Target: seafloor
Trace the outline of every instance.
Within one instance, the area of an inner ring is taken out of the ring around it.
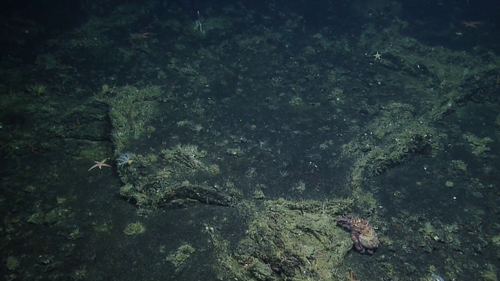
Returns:
[[[500,253],[500,110],[500,7],[493,1],[278,1],[85,1],[29,1],[1,4],[0,101],[0,255],[2,280],[425,280],[497,280]],[[372,255],[355,250],[350,234],[335,219],[351,213],[369,222],[381,242]]]

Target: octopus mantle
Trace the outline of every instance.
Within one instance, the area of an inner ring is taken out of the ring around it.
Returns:
[[[379,242],[378,237],[374,229],[370,226],[369,222],[361,219],[351,214],[337,219],[337,223],[339,223],[345,228],[350,231],[352,241],[353,241],[355,249],[362,253],[366,252],[373,255],[374,249],[378,248]]]

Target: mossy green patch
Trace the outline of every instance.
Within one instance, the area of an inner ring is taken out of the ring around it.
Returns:
[[[176,268],[176,270],[179,270],[183,264],[187,261],[196,250],[194,247],[189,244],[184,244],[177,249],[177,251],[169,255],[166,259],[168,261],[172,263]]]
[[[235,252],[230,255],[227,242],[216,232],[207,227],[207,231],[210,235],[217,251],[219,270],[222,275],[240,280],[283,280],[289,278],[296,280],[333,280],[332,272],[338,268],[346,252],[352,248],[352,243],[349,233],[337,226],[334,218],[349,210],[353,204],[352,200],[342,199],[327,201],[311,201],[293,202],[282,199],[264,201],[259,206],[243,203],[243,207],[253,211],[244,237],[238,244]]]
[[[134,235],[144,233],[146,229],[143,225],[142,223],[138,222],[134,223],[131,223],[127,225],[124,231],[125,234],[131,236],[129,235]]]

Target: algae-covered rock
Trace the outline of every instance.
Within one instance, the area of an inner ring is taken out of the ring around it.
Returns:
[[[238,244],[234,253],[230,253],[228,245],[216,232],[208,231],[216,248],[219,262],[219,270],[221,275],[240,280],[286,280],[291,277],[295,280],[334,280],[332,273],[338,267],[344,256],[353,246],[349,233],[336,225],[335,219],[352,207],[352,200],[342,199],[327,201],[308,201],[294,202],[283,199],[263,201],[262,206],[249,206],[254,212],[249,221],[245,236]]]
[[[169,255],[166,259],[166,260],[170,262],[179,270],[179,269],[191,256],[196,250],[192,245],[188,244],[184,244],[177,249],[177,251]]]
[[[477,156],[483,156],[486,152],[490,151],[490,148],[486,145],[489,143],[494,141],[490,138],[488,137],[482,138],[482,139],[472,134],[464,134],[463,136],[468,142],[472,150],[472,153]]]
[[[140,222],[135,222],[137,223],[131,223],[127,225],[124,231],[125,234],[128,235],[134,235],[144,233],[146,229]]]

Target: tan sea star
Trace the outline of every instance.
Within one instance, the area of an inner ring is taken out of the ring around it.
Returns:
[[[92,170],[94,168],[99,167],[97,168],[102,169],[103,166],[107,167],[111,167],[110,165],[103,163],[108,159],[105,159],[101,161],[94,161],[96,164],[91,167],[88,171]]]

